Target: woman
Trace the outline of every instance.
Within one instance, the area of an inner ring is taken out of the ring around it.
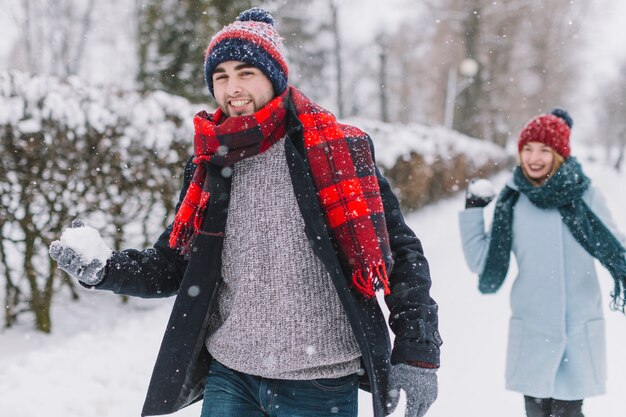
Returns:
[[[611,272],[615,285],[612,294],[612,308],[624,311],[626,261],[623,236],[620,242],[604,199],[583,172],[576,158],[570,156],[569,138],[572,120],[565,110],[555,109],[552,113],[539,115],[525,125],[520,134],[518,143],[519,165],[498,197],[491,232],[485,232],[482,208],[494,197],[472,193],[472,186],[468,191],[465,210],[460,213],[460,225],[465,257],[470,269],[479,274],[479,290],[484,293],[493,293],[500,287],[508,271],[511,250],[515,254],[519,271],[511,291],[512,316],[510,320],[506,373],[506,388],[524,394],[526,413],[529,417],[554,416],[581,417],[583,398],[604,393],[606,376],[605,331],[600,290],[594,267],[595,257]]]

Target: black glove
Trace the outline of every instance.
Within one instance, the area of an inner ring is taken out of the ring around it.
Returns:
[[[467,195],[466,197],[465,204],[465,208],[482,208],[486,206],[492,201],[493,197],[479,197],[472,195]]]
[[[97,285],[104,277],[106,262],[100,259],[95,259],[88,261],[85,256],[76,249],[64,244],[61,240],[57,240],[51,243],[49,250],[50,257],[58,262],[58,267],[87,285]],[[95,231],[91,229],[96,235],[97,238],[85,243],[88,245],[103,245],[106,253],[106,249],[110,250]],[[72,229],[85,227],[81,220],[74,220],[70,227]]]
[[[424,416],[429,408],[436,399],[438,394],[437,369],[422,368],[404,364],[397,364],[392,366],[389,383],[387,399],[387,413],[390,414],[395,410],[399,400],[400,389],[404,390],[406,395],[406,404],[405,417],[420,417]]]
[[[474,180],[476,179],[470,181],[466,193],[465,208],[483,208],[491,202],[495,196],[492,184],[488,180],[482,179]]]

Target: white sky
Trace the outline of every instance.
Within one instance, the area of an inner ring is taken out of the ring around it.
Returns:
[[[577,141],[579,137],[587,137],[594,127],[595,117],[595,104],[600,92],[598,86],[616,73],[617,63],[626,58],[626,2],[622,0],[596,0],[592,3],[595,11],[586,17],[583,38],[587,37],[589,45],[582,41],[580,46],[588,57],[583,63],[585,76],[575,92],[579,97],[576,104],[570,109],[576,124],[573,140]],[[120,27],[120,20],[125,20],[126,10],[119,6],[131,0],[116,0],[100,4],[100,11],[92,29],[92,37],[100,42],[98,51],[88,49],[87,54],[94,58],[87,61],[82,69],[89,71],[92,81],[103,82],[103,77],[111,77],[125,85],[132,83],[133,49],[122,40],[115,38],[115,34],[121,30],[128,30],[129,22]],[[381,31],[392,28],[401,20],[417,15],[423,7],[422,3],[411,0],[336,0],[340,7],[340,16],[344,43],[363,44],[371,42]],[[10,10],[16,3],[12,0],[0,0],[0,71],[10,66],[8,57],[17,35],[14,23],[15,19]]]
[[[394,27],[400,21],[418,13],[423,9],[419,2],[408,0],[388,0],[384,1],[376,0],[343,0],[338,2],[340,5],[340,17],[343,29],[342,34],[346,41],[362,43],[369,42],[381,32],[388,31]]]
[[[590,15],[585,23],[590,42],[587,52],[590,58],[587,64],[591,73],[597,74],[596,78],[604,78],[614,73],[613,63],[620,57],[626,57],[626,51],[624,39],[626,39],[626,2],[619,0],[595,0],[593,6],[598,7],[599,11]],[[340,16],[344,41],[352,43],[365,43],[371,40],[379,33],[393,27],[401,20],[418,14],[423,7],[420,2],[408,0],[388,0],[384,2],[377,0],[336,0],[340,6]],[[12,0],[0,0],[0,36],[2,40],[0,44],[0,69],[6,68],[8,64],[8,55],[17,36],[11,6],[16,7]],[[94,26],[97,32],[105,30],[102,26],[110,28],[113,22],[109,21],[98,24],[101,19],[96,19]],[[116,0],[116,9],[126,0]],[[117,17],[127,11],[118,10]]]
[[[581,40],[581,45],[587,58],[581,63],[584,76],[577,88],[578,101],[571,110],[575,123],[575,127],[572,132],[572,139],[574,148],[578,140],[595,139],[590,136],[594,130],[598,99],[602,98],[604,94],[603,88],[607,82],[616,76],[619,64],[626,59],[626,3],[622,0],[596,0],[594,3],[595,11],[589,14],[583,24],[583,37],[587,39],[587,46]]]
[[[587,22],[586,33],[589,38],[589,47],[587,52],[590,58],[586,66],[591,69],[601,77],[615,75],[615,66],[611,65],[620,59],[626,59],[626,3],[622,0],[600,0],[598,3],[602,5],[594,15],[590,16]]]
[[[0,70],[5,69],[7,65],[7,57],[17,37],[17,34],[14,28],[14,19],[10,11],[11,7],[6,7],[9,0],[0,0],[0,39],[2,39],[0,42]]]

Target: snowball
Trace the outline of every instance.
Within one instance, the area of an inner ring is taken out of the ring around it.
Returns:
[[[112,251],[105,243],[96,229],[88,226],[81,226],[83,227],[69,228],[64,231],[59,241],[64,245],[70,247],[83,256],[87,264],[96,259],[100,260],[104,265],[111,255]]]
[[[473,195],[477,197],[486,198],[493,198],[495,195],[495,190],[493,185],[490,180],[484,179],[479,179],[474,181],[469,184],[468,190],[469,194]]]

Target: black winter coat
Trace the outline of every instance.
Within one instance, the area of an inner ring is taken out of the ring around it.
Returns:
[[[395,335],[393,351],[384,317],[376,299],[365,299],[349,286],[350,269],[339,261],[335,245],[328,233],[317,199],[311,174],[306,161],[300,125],[292,110],[285,146],[288,164],[297,201],[305,223],[305,231],[315,253],[323,262],[332,279],[362,354],[362,366],[365,371],[359,387],[372,392],[375,417],[385,417],[385,402],[390,364],[417,361],[439,365],[438,307],[429,294],[431,283],[428,265],[419,240],[405,223],[397,200],[385,178],[376,170],[381,192],[394,264],[390,277],[391,294],[384,298],[390,311],[389,324]],[[207,322],[210,313],[216,306],[217,289],[221,279],[221,257],[223,244],[222,225],[216,224],[219,217],[225,221],[225,216],[212,217],[210,205],[201,231],[194,244],[194,250],[188,261],[168,245],[171,226],[165,230],[151,249],[116,251],[108,261],[105,279],[95,288],[138,297],[164,297],[177,295],[156,362],[142,413],[143,416],[169,414],[201,399],[211,358],[205,346]],[[189,159],[185,168],[184,181],[178,204],[182,202],[196,166]],[[229,199],[229,190],[212,189],[210,193],[223,199]]]

